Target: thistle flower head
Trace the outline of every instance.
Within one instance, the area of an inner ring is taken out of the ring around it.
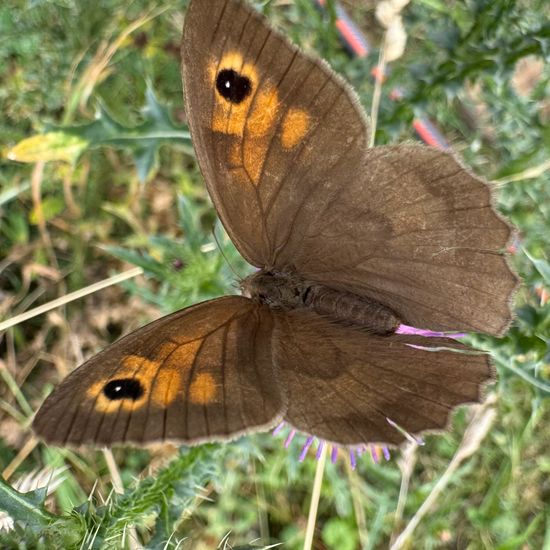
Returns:
[[[390,453],[388,447],[384,445],[364,444],[349,446],[338,445],[309,434],[303,442],[299,456],[299,462],[303,462],[308,454],[312,446],[316,449],[315,454],[315,459],[319,460],[323,449],[326,445],[330,446],[330,458],[332,463],[336,463],[340,456],[349,457],[350,465],[352,469],[356,468],[358,458],[364,454],[369,453],[374,463],[379,464],[382,455],[386,460],[390,460]],[[284,442],[284,447],[289,448],[294,441],[297,434],[300,439],[303,437],[295,428],[291,427],[288,423],[283,421],[273,430],[272,435],[276,436],[284,430],[290,427]]]

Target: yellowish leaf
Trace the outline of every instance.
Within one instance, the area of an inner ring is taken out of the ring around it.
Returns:
[[[89,142],[84,138],[59,131],[29,137],[21,141],[8,151],[6,155],[8,159],[19,162],[32,163],[42,161],[63,161],[71,163],[75,161],[83,150],[88,146]]]

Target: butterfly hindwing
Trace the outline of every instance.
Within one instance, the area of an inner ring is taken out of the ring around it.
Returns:
[[[272,315],[266,307],[255,304],[243,297],[229,296],[200,304],[160,319],[128,335],[85,363],[64,380],[47,399],[35,418],[34,429],[45,441],[57,444],[111,444],[119,442],[145,443],[150,441],[175,440],[190,443],[225,438],[273,424],[282,413],[283,399],[276,381],[271,355]]]
[[[391,424],[396,424],[412,435],[427,430],[442,429],[447,426],[451,412],[457,405],[480,401],[483,385],[492,379],[493,373],[487,354],[468,352],[468,348],[450,339],[395,335],[381,337],[353,328],[335,325],[325,318],[302,310],[277,315],[274,343],[274,357],[279,366],[281,385],[288,394],[288,408],[284,417],[295,428],[323,439],[345,445],[373,442],[396,445],[404,441],[404,435]]]

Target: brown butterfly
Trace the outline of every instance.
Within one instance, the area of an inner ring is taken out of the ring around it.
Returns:
[[[512,229],[492,208],[489,185],[461,166],[451,154],[417,144],[368,148],[368,123],[354,91],[321,60],[307,56],[270,27],[263,17],[240,0],[191,0],[186,19],[182,48],[186,108],[197,155],[211,197],[225,228],[246,260],[261,269],[242,282],[243,296],[228,296],[202,303],[158,320],[119,340],[76,370],[49,396],[35,418],[34,428],[39,436],[52,444],[107,444],[171,439],[187,443],[224,439],[273,426],[283,419],[299,430],[342,445],[375,442],[398,445],[405,436],[395,425],[411,433],[444,428],[455,405],[479,401],[481,389],[493,374],[486,354],[463,353],[468,348],[450,339],[397,335],[394,330],[401,323],[437,330],[473,330],[501,336],[511,320],[509,302],[518,281],[502,254]]]

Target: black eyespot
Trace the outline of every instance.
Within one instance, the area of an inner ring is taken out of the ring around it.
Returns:
[[[116,379],[109,382],[103,387],[103,392],[106,397],[111,400],[130,399],[135,401],[144,395],[144,389],[140,381],[137,379],[131,378],[133,379]]]
[[[223,69],[218,73],[216,81],[216,88],[220,95],[232,103],[237,104],[241,103],[245,98],[249,96],[252,90],[251,82],[249,78],[238,73],[232,69]]]

